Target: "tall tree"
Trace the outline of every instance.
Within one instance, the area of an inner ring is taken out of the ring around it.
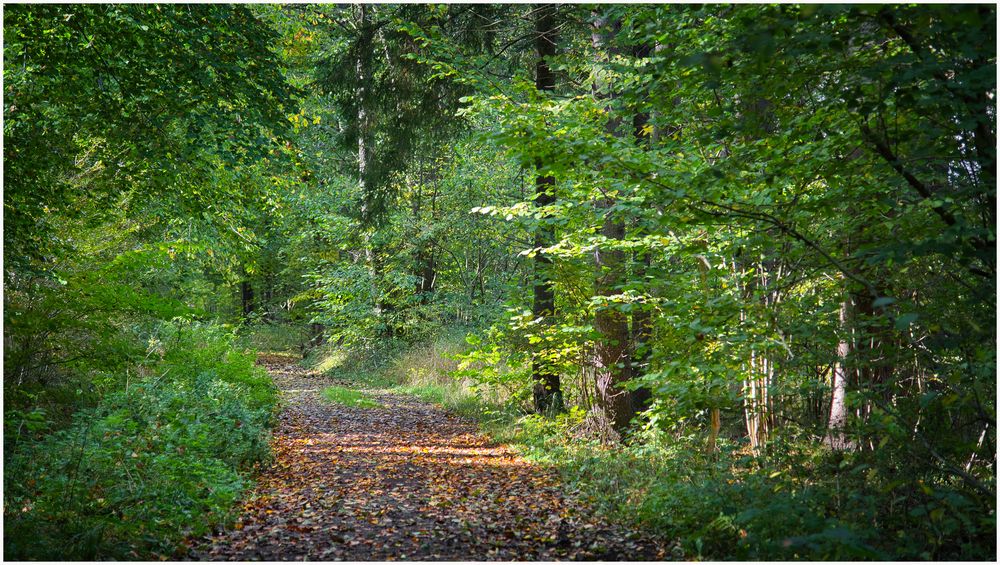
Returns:
[[[625,254],[619,247],[625,238],[625,222],[615,208],[618,189],[613,182],[600,188],[603,193],[594,204],[601,226],[599,232],[605,243],[596,247],[594,252],[595,276],[595,295],[602,299],[595,312],[594,327],[598,335],[595,345],[596,381],[596,400],[617,432],[623,432],[636,413],[632,393],[622,385],[631,379],[633,350],[627,317],[621,310],[615,297],[621,293],[625,275]],[[616,89],[621,87],[616,84],[612,67],[621,50],[613,43],[621,27],[621,22],[594,13],[592,43],[597,61],[594,78],[594,95],[605,103],[605,111],[608,116],[604,132],[611,137],[621,137],[622,119],[620,109],[615,107]]]
[[[648,370],[652,351],[654,322],[653,311],[650,304],[637,304],[632,310],[630,327],[631,357],[631,368],[632,378],[640,377]],[[658,132],[656,127],[650,124],[650,111],[637,105],[632,121],[632,133],[636,146],[641,149],[649,150],[657,140]],[[635,279],[642,289],[648,291],[649,287],[648,274],[651,269],[652,258],[650,250],[645,247],[633,253],[632,261]],[[652,392],[649,386],[644,385],[632,390],[632,406],[637,412],[647,409],[652,398]],[[632,45],[632,56],[636,62],[646,61],[656,49],[644,44]],[[631,229],[638,235],[645,233],[645,222],[639,219],[633,223]]]
[[[533,7],[535,22],[535,46],[537,57],[535,68],[535,88],[543,97],[555,90],[555,77],[550,67],[550,60],[556,53],[557,7],[549,3]],[[532,361],[533,396],[535,409],[539,412],[545,413],[563,410],[563,401],[559,375],[550,360],[545,358],[544,354],[536,354]],[[551,275],[551,260],[546,253],[538,252],[534,259],[533,314],[536,319],[550,320],[555,315],[555,294]],[[536,172],[534,205],[543,210],[556,202],[555,186],[556,180],[552,174],[546,172],[547,163],[539,156],[535,163]],[[554,239],[554,227],[546,220],[550,215],[543,211],[543,218],[536,228],[533,245],[538,249],[550,246]]]

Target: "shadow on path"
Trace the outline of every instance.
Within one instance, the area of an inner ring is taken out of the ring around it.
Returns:
[[[341,406],[322,401],[318,392],[336,380],[309,373],[290,361],[271,356],[266,365],[282,393],[284,406],[274,440],[275,461],[262,475],[234,528],[204,540],[189,557],[205,560],[657,560],[665,557],[662,546],[598,519],[563,495],[555,472],[533,464],[477,432],[475,424],[411,397],[378,390],[372,394],[381,406],[367,409]]]

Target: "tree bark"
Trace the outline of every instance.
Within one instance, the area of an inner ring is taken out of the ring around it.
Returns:
[[[254,310],[254,294],[253,289],[249,280],[245,280],[240,283],[241,293],[241,303],[243,318],[248,321]]]
[[[555,5],[547,4],[535,7],[536,38],[535,43],[537,55],[536,72],[536,89],[541,93],[552,92],[555,87],[554,76],[549,67],[548,58],[556,54],[555,36],[556,30]],[[558,412],[564,409],[559,375],[548,359],[537,352],[532,359],[533,397],[535,409],[540,413]],[[549,320],[555,314],[555,295],[550,272],[551,260],[543,253],[536,253],[534,258],[533,317]],[[546,163],[540,158],[536,161],[536,176],[535,203],[537,207],[551,206],[555,201],[555,178],[541,173]],[[542,223],[535,229],[534,244],[536,248],[550,246],[554,238],[554,232],[550,224]]]
[[[356,125],[358,131],[357,148],[357,162],[358,180],[362,199],[361,218],[363,224],[368,223],[374,212],[368,205],[370,200],[368,191],[376,187],[369,186],[372,144],[369,137],[371,133],[370,94],[371,83],[372,51],[375,31],[370,19],[369,6],[360,3],[353,8],[357,11],[357,27],[358,33],[355,65],[356,79],[355,94],[357,106]],[[383,275],[382,255],[374,242],[374,225],[363,227],[363,241],[365,262],[372,285],[372,292],[375,299],[374,310],[375,316],[381,323],[380,334],[392,338],[394,330],[387,315],[392,308],[392,304],[385,304],[379,283]]]
[[[596,308],[594,327],[599,336],[595,345],[596,367],[596,401],[618,433],[625,432],[636,413],[632,394],[621,386],[632,377],[631,346],[628,317],[617,308],[607,303]],[[595,295],[605,297],[611,297],[620,293],[624,275],[624,251],[610,246],[595,249]],[[625,221],[614,214],[613,210],[616,200],[612,194],[596,201],[594,206],[603,217],[600,233],[611,242],[619,242],[625,239]],[[609,58],[618,53],[618,49],[608,44],[620,28],[620,22],[610,22],[604,17],[595,17],[592,41],[597,57],[602,58],[601,51],[606,50]],[[595,76],[595,96],[608,102],[608,114],[614,115],[610,103],[616,98],[612,84],[600,84],[601,76]],[[618,136],[621,118],[610,118],[605,126],[609,134]]]
[[[753,349],[747,369],[747,377],[743,386],[743,400],[748,439],[754,453],[759,453],[766,445],[770,437],[774,422],[771,389],[774,376],[774,360],[772,354],[766,350]],[[757,274],[752,285],[747,288],[745,296],[748,300],[758,291],[761,296],[762,306],[765,311],[773,308],[779,299],[779,295],[773,288],[775,280],[780,280],[782,268],[773,261],[759,260],[754,267]],[[745,319],[746,314],[742,313],[740,319]]]
[[[850,351],[849,331],[850,309],[849,299],[845,299],[841,304],[839,318],[842,334],[837,347],[837,362],[834,367],[832,379],[832,393],[828,425],[828,440],[831,447],[835,449],[844,449],[848,446],[844,434],[847,418],[846,401],[846,394],[848,378],[846,364]]]
[[[594,326],[599,336],[595,348],[597,367],[596,377],[598,405],[603,408],[616,430],[620,432],[625,431],[636,412],[631,393],[621,385],[631,378],[630,339],[627,317],[614,306],[604,305],[596,308]],[[620,292],[619,288],[623,267],[623,252],[615,249],[596,249],[595,254],[596,277],[594,290],[598,296],[611,296]],[[624,239],[624,223],[606,218],[600,233],[612,241]],[[598,208],[607,209],[613,205],[613,200],[607,199],[598,203]]]
[[[428,176],[424,175],[423,162],[419,167],[419,176],[412,202],[413,226],[412,239],[416,248],[413,266],[413,274],[415,278],[415,286],[414,290],[420,304],[428,304],[434,289],[436,278],[436,267],[432,241],[426,241],[420,235],[423,207],[423,188],[429,182],[437,182],[437,166],[432,158],[431,167]],[[434,202],[437,191],[431,195],[432,202],[430,223],[433,224],[436,219]]]
[[[358,153],[357,158],[359,182],[363,199],[366,191],[370,187],[366,187],[369,161],[367,136],[370,129],[368,107],[369,70],[371,66],[371,47],[372,33],[368,16],[368,7],[360,3],[356,8],[358,12],[358,27],[359,33],[355,69],[357,82],[355,92],[357,106],[356,125],[358,132],[357,147]],[[362,204],[362,217],[368,212]]]
[[[647,304],[640,304],[633,310],[631,324],[631,343],[633,348],[631,356],[631,369],[633,378],[644,374],[648,369],[651,356],[653,321],[652,311]],[[645,130],[650,120],[650,113],[636,113],[633,117],[633,133],[636,144],[640,147],[652,147],[653,136],[646,137]],[[634,254],[633,261],[636,278],[645,283],[645,279],[651,266],[651,258],[648,251],[640,250]],[[631,392],[633,407],[637,413],[648,409],[652,399],[652,391],[647,387],[640,387]],[[633,48],[633,56],[638,59],[646,58],[654,51],[650,47],[640,45]]]

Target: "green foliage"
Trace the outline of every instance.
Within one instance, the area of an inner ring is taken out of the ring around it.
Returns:
[[[4,240],[8,256],[6,278],[13,268],[21,272],[44,265],[36,261],[61,250],[50,234],[52,213],[75,214],[71,201],[84,194],[105,210],[112,208],[118,195],[140,189],[156,203],[174,204],[181,209],[203,208],[195,179],[210,174],[213,161],[250,162],[266,157],[274,133],[285,129],[282,108],[292,94],[280,75],[280,64],[266,47],[271,34],[246,7],[220,6],[61,6],[21,5],[4,12],[4,53],[18,64],[5,69],[4,136],[5,147]]]
[[[276,390],[265,372],[254,365],[253,356],[231,351],[232,335],[217,326],[179,322],[161,325],[150,340],[151,361],[141,366],[139,376],[133,375],[124,389],[104,395],[95,408],[78,411],[69,426],[36,442],[20,444],[5,460],[5,555],[15,559],[132,559],[175,554],[185,536],[200,536],[229,518],[233,505],[247,488],[249,471],[269,456],[269,428],[277,400]]]
[[[558,468],[570,489],[578,492],[595,510],[680,543],[677,556],[690,559],[809,560],[959,559],[989,559],[994,551],[995,518],[953,481],[942,479],[932,484],[911,477],[882,456],[869,453],[838,453],[799,442],[774,443],[767,458],[755,457],[741,443],[723,439],[720,453],[708,454],[698,434],[677,437],[665,436],[654,423],[628,445],[611,446],[588,439],[590,422],[587,412],[576,405],[555,418],[507,410],[484,402],[482,396],[439,373],[437,384],[402,384],[393,389],[420,397],[479,420],[484,430],[499,440],[509,442],[534,461]]]
[[[975,503],[942,484],[947,495],[927,488],[911,490],[884,478],[888,469],[856,456],[841,457],[823,452],[787,453],[764,462],[724,447],[722,455],[706,456],[696,443],[681,441],[663,447],[633,446],[620,451],[563,444],[555,456],[547,454],[565,473],[569,481],[583,490],[599,508],[659,532],[668,539],[680,539],[686,555],[710,558],[765,559],[879,560],[888,558],[921,559],[989,558],[991,553],[992,517],[974,509]],[[926,519],[927,510],[936,513],[933,520]]]
[[[490,388],[474,378],[476,371],[469,369],[470,363],[463,353],[468,347],[463,338],[465,328],[458,327],[444,333],[426,342],[410,345],[403,342],[377,342],[377,346],[369,349],[359,346],[327,346],[317,351],[306,362],[312,369],[364,389],[383,389],[392,392],[412,395],[442,406],[458,414],[478,419],[498,430],[513,418],[524,414],[523,407],[526,397],[520,393],[520,386]],[[352,388],[330,387],[322,392],[329,400],[348,405],[365,396]]]
[[[263,352],[288,352],[297,351],[301,345],[309,340],[308,330],[304,326],[285,323],[272,324],[261,323],[245,327],[237,343],[244,345],[248,349]]]
[[[459,362],[456,368],[448,373],[454,378],[463,380],[469,383],[480,399],[495,404],[509,403],[514,406],[523,406],[527,404],[530,376],[529,366],[526,362],[526,356],[510,351],[501,344],[504,337],[497,332],[490,331],[484,342],[482,337],[474,332],[465,337],[471,348],[454,356]]]
[[[267,380],[233,349],[300,350],[315,369],[366,387],[395,387],[481,419],[500,437],[518,441],[538,459],[557,465],[603,510],[682,542],[683,557],[766,559],[988,559],[995,550],[996,430],[996,9],[990,5],[562,5],[552,10],[557,34],[539,33],[531,6],[13,6],[4,13],[4,134],[4,429],[12,555],[36,557],[63,545],[78,557],[134,557],[129,551],[171,552],[185,515],[221,519],[244,485],[239,471],[264,457],[263,429],[275,399]],[[530,416],[533,365],[558,372],[567,413]],[[535,89],[540,40],[554,40],[555,90]],[[608,386],[630,398],[631,425],[606,414]],[[551,281],[556,311],[536,316],[534,286]],[[837,382],[845,384],[842,424],[831,419]],[[539,207],[538,178],[552,177],[551,204]],[[364,402],[355,390],[330,389],[331,401]],[[240,325],[236,342],[207,321]],[[166,478],[178,481],[176,505],[166,493]]]
[[[436,49],[462,79],[479,85],[461,115],[485,120],[478,130],[522,166],[555,178],[555,203],[540,210],[528,196],[520,202],[491,202],[473,209],[478,215],[555,233],[555,244],[524,243],[523,256],[551,258],[548,274],[557,293],[556,314],[545,320],[529,314],[531,295],[511,291],[507,338],[488,340],[469,359],[531,354],[559,368],[568,399],[590,410],[592,402],[575,392],[600,391],[593,371],[607,370],[596,352],[612,344],[593,331],[598,312],[612,310],[627,318],[633,340],[642,313],[653,320],[647,341],[630,343],[622,371],[638,378],[621,386],[653,393],[643,419],[653,435],[633,438],[630,450],[649,443],[685,451],[719,441],[756,456],[774,458],[789,445],[811,453],[828,433],[833,367],[842,367],[849,380],[844,434],[881,479],[845,480],[843,471],[800,457],[782,462],[790,469],[829,474],[808,487],[787,487],[803,500],[787,502],[790,524],[775,523],[799,535],[784,553],[758,520],[731,514],[715,524],[729,535],[746,525],[752,549],[771,556],[820,555],[828,558],[978,554],[970,539],[985,539],[982,518],[995,512],[995,429],[995,260],[995,10],[965,7],[617,6],[589,12],[568,8],[560,14],[560,55],[549,61],[563,80],[552,96],[517,78],[497,88],[484,75],[484,60],[426,29],[413,32]],[[936,538],[937,527],[913,526],[914,536],[894,534],[910,525],[882,511],[920,512],[926,501],[881,489],[897,480],[913,491],[929,484],[961,500],[971,518]],[[689,492],[691,500],[739,500],[751,510],[761,508],[769,483],[737,469],[739,493],[717,483],[732,477],[711,475]],[[574,23],[595,24],[598,18],[617,24],[601,46]],[[616,272],[594,270],[595,256],[616,252],[623,257]],[[615,463],[630,460],[619,452],[608,456],[608,482],[628,474]],[[694,508],[694,523],[712,524],[716,516]],[[714,410],[721,412],[721,439],[709,427]],[[669,500],[677,485],[665,480],[666,490],[653,498]],[[470,379],[498,382],[489,367]],[[721,544],[716,556],[737,554],[732,544]],[[605,228],[619,224],[625,235],[611,238]],[[860,502],[842,503],[841,486]],[[639,502],[616,493],[617,499],[632,509]],[[910,468],[910,476],[896,479],[897,468]],[[531,381],[513,378],[523,392]]]
[[[365,386],[377,387],[386,386],[393,382],[385,373],[397,355],[406,350],[405,344],[389,340],[372,340],[371,342],[355,344],[346,347],[332,343],[328,343],[310,352],[303,362],[310,369],[339,379],[358,383]]]

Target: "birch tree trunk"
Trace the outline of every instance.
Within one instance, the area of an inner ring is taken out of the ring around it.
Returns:
[[[848,445],[843,431],[847,422],[846,395],[848,377],[846,367],[846,361],[850,353],[849,329],[848,324],[850,317],[850,302],[848,298],[841,302],[839,320],[842,334],[837,346],[837,361],[832,374],[832,393],[828,425],[828,442],[833,449],[845,449]]]

